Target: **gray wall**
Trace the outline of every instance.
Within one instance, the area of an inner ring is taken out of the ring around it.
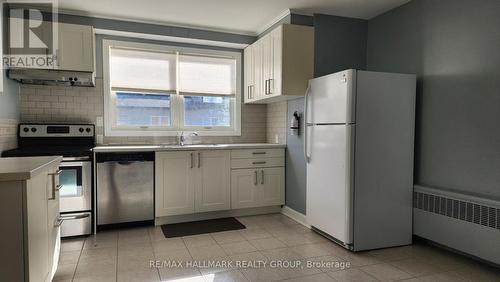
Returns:
[[[315,39],[315,58],[314,71],[315,77],[317,77],[351,68],[362,69],[366,69],[367,21],[358,19],[316,14],[314,15]]]
[[[231,33],[205,30],[200,29],[165,25],[145,23],[131,21],[111,19],[78,15],[62,14],[57,14],[57,22],[79,24],[86,25],[90,25],[96,28],[101,29],[113,30],[140,33],[177,37],[192,38],[236,43],[249,44],[255,41],[255,37],[251,36]],[[51,12],[42,12],[45,18],[51,19]]]
[[[3,70],[3,77],[0,76],[0,79],[3,79],[3,93],[0,93],[0,119],[11,119],[18,120],[20,115],[19,96],[19,88],[18,83],[14,81],[7,78],[7,70]],[[7,28],[5,28],[6,24],[8,23],[6,15],[8,15],[6,8],[1,17],[2,21],[0,22],[4,27],[2,30],[4,34],[0,34],[3,40],[3,51],[6,52],[8,44]]]
[[[367,21],[363,20],[341,17],[317,14],[312,17],[302,15],[292,14],[290,20],[292,24],[310,25],[314,25],[315,31],[315,68],[314,72],[316,77],[351,68],[360,69],[366,69],[366,63]],[[287,140],[286,169],[286,205],[291,208],[297,211],[305,214],[306,210],[306,164],[303,155],[303,129],[300,136],[294,136],[288,135]],[[288,108],[287,125],[289,125],[293,112],[296,110],[302,114],[304,99],[297,99],[288,102]]]
[[[4,77],[0,77],[0,79],[3,79],[3,93],[0,93],[0,119],[10,119],[19,120],[20,111],[19,100],[19,86],[17,82],[11,80],[6,77],[6,70],[4,70]]]
[[[416,0],[369,21],[367,62],[369,70],[394,72],[415,73],[420,77],[417,92],[417,114],[415,176],[415,183],[500,199],[500,50],[500,1],[496,0]]]
[[[299,135],[290,135],[288,128],[287,130],[286,170],[286,190],[285,201],[287,206],[301,213],[306,214],[306,162],[303,154],[304,130],[304,122],[303,118],[304,106],[304,99],[302,98],[288,101],[287,120],[287,127],[289,126],[293,117],[293,114],[296,110],[301,116]]]

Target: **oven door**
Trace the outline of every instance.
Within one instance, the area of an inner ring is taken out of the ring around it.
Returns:
[[[91,211],[91,161],[79,161],[63,162],[60,164],[59,168],[62,172],[59,177],[60,183],[62,186],[59,191],[60,199],[60,212],[65,213],[70,212]]]

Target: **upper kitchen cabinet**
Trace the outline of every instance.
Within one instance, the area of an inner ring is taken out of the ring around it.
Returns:
[[[245,82],[245,94],[244,99],[245,103],[270,103],[284,100],[297,98],[305,93],[309,79],[313,78],[314,44],[314,30],[312,27],[289,24],[283,24],[267,34],[251,45],[244,50]]]
[[[57,55],[59,63],[58,69],[63,70],[94,72],[94,31],[92,26],[61,23],[58,26],[58,42],[59,48],[57,52]]]
[[[92,26],[63,23],[57,23],[57,49],[54,51],[57,58],[57,65],[44,67],[30,65],[16,66],[16,68],[58,69],[57,70],[71,71],[94,72],[94,60],[95,56],[94,45],[94,30]],[[40,27],[40,31],[36,35],[39,41],[44,42],[49,42],[53,40],[52,25],[45,24]],[[12,55],[24,55],[33,53],[29,48],[12,48],[8,51]],[[19,24],[15,27],[11,27],[9,32],[14,32],[22,34],[19,29],[23,28],[23,24]],[[10,34],[11,40],[16,41],[18,35]],[[47,57],[53,56],[46,52]],[[43,50],[49,50],[44,47]]]

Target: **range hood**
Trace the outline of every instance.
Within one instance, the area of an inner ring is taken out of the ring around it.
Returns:
[[[95,80],[94,73],[90,72],[70,71],[55,70],[37,69],[9,69],[8,73],[8,77],[21,83],[25,84],[48,85],[76,86],[83,87],[90,87],[95,86]]]

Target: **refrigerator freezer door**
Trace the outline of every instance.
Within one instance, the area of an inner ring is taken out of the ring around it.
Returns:
[[[345,71],[336,73],[310,80],[310,92],[307,96],[307,110],[306,123],[321,124],[336,124],[355,123],[355,70],[347,70]]]
[[[315,125],[308,128],[309,134],[310,159],[307,165],[307,198],[306,210],[307,220],[310,225],[326,233],[345,244],[352,244],[352,172],[353,146],[355,127],[354,125]]]

